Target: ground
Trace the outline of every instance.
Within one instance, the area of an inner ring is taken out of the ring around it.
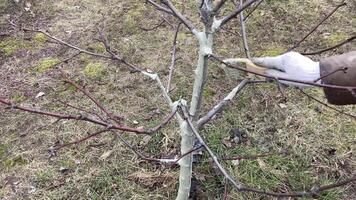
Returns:
[[[156,29],[144,31],[162,22],[162,18],[152,7],[137,0],[126,1],[114,0],[85,0],[81,1],[63,0],[33,0],[29,11],[25,11],[23,5],[15,5],[12,1],[0,0],[0,34],[7,33],[0,37],[0,95],[23,105],[38,107],[46,110],[76,113],[73,109],[63,106],[62,101],[94,111],[98,111],[93,104],[71,86],[63,82],[58,72],[52,66],[76,52],[51,41],[42,34],[18,31],[9,25],[7,19],[28,27],[46,30],[53,35],[70,43],[95,52],[105,53],[105,48],[96,40],[99,35],[96,27],[103,27],[113,48],[131,62],[157,72],[165,84],[167,77],[174,32],[173,28],[165,23]],[[356,123],[354,119],[340,114],[309,99],[293,88],[283,88],[288,102],[282,101],[283,97],[273,83],[249,86],[233,101],[228,109],[205,127],[202,132],[208,144],[219,156],[248,156],[266,153],[272,154],[259,159],[223,162],[224,166],[239,180],[249,186],[277,191],[288,191],[308,189],[315,185],[328,184],[351,176],[356,171],[356,160],[354,154],[356,143]],[[121,143],[115,133],[110,132],[83,143],[60,150],[54,158],[49,156],[48,150],[52,145],[73,141],[99,129],[91,124],[56,119],[15,111],[0,105],[0,199],[175,199],[179,169],[175,166],[165,166],[143,162]],[[81,84],[113,112],[124,116],[124,123],[133,126],[153,127],[170,111],[154,82],[138,74],[131,74],[122,64],[81,54],[63,67],[76,82]],[[278,55],[290,47],[335,6],[335,2],[324,0],[302,1],[294,0],[282,1],[267,0],[248,18],[246,25],[252,56]],[[317,50],[331,46],[356,34],[355,2],[349,1],[349,5],[341,8],[301,45],[297,50],[303,52]],[[178,36],[178,58],[171,93],[174,100],[181,98],[189,100],[192,88],[193,72],[195,68],[197,42],[183,27]],[[153,136],[139,136],[127,133],[119,133],[144,153],[157,157],[172,157],[179,154],[179,132],[177,123],[173,122]],[[198,199],[221,199],[224,192],[223,180],[205,155],[194,168],[194,178]],[[222,70],[218,64],[212,62],[209,66],[209,77],[204,96],[204,113],[226,95],[238,82],[235,74]],[[238,37],[239,23],[237,18],[226,27],[230,32],[222,30],[215,39],[215,54],[225,57],[243,57],[242,39]],[[345,187],[331,190],[322,194],[318,199],[356,199],[356,184],[350,184]],[[194,1],[175,1],[176,5],[196,24],[200,24]],[[245,132],[246,138],[234,147],[225,147],[222,141],[231,135],[230,131],[235,128]],[[261,195],[240,193],[228,187],[228,196],[232,199],[272,199]],[[355,50],[355,41],[335,50],[310,58],[317,60],[322,57]],[[305,91],[324,101],[322,89],[309,88]],[[337,107],[349,113],[356,113],[356,106]],[[172,18],[166,17],[173,25],[178,23]],[[232,3],[221,15],[231,10]],[[151,115],[158,109],[161,114]],[[36,98],[41,91],[45,95]]]

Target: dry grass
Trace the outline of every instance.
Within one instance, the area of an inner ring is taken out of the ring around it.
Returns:
[[[219,155],[251,155],[288,149],[289,156],[276,155],[251,161],[243,161],[238,164],[230,162],[223,163],[238,179],[251,186],[278,191],[309,189],[312,185],[334,182],[349,175],[356,170],[356,161],[354,156],[356,136],[356,124],[354,120],[338,114],[308,99],[292,88],[284,89],[289,102],[281,103],[282,98],[273,84],[268,85],[249,86],[233,103],[228,111],[206,126],[203,133],[212,149]],[[123,146],[113,133],[108,133],[76,146],[61,150],[56,157],[50,158],[47,149],[58,142],[68,142],[94,132],[98,128],[86,123],[61,121],[9,110],[0,107],[0,199],[175,199],[178,168],[161,166],[139,161],[134,154]],[[92,0],[79,1],[44,1],[38,0],[33,3],[32,9],[35,16],[25,12],[21,19],[26,25],[50,30],[52,34],[81,47],[88,47],[99,52],[103,50],[99,45],[95,45],[97,36],[96,27],[100,22],[107,22],[106,30],[113,47],[132,62],[146,67],[158,73],[166,81],[170,59],[169,54],[173,38],[173,29],[166,25],[150,32],[144,32],[137,26],[150,27],[162,21],[151,7],[143,6],[138,0],[127,2],[111,0],[105,2]],[[12,45],[9,53],[1,52],[0,94],[25,105],[34,105],[48,110],[72,112],[53,100],[59,98],[90,110],[98,111],[90,102],[68,85],[63,83],[58,73],[52,69],[36,71],[46,58],[63,59],[72,54],[72,50],[47,42],[34,34],[17,33],[0,41],[0,47]],[[170,112],[153,82],[137,74],[130,74],[121,64],[83,55],[75,59],[63,68],[90,91],[112,111],[125,116],[125,123],[135,126],[134,119],[140,123],[136,126],[150,127],[158,123],[164,114],[157,116],[150,120],[145,120],[151,111],[158,108],[164,113]],[[267,1],[253,14],[247,23],[250,47],[254,56],[278,54],[292,45],[332,6],[326,1],[291,1]],[[297,49],[303,51],[320,49],[333,44],[355,32],[356,16],[351,14],[352,6],[342,9]],[[196,60],[196,40],[183,29],[179,36],[179,58],[173,82],[173,99],[189,99],[192,86],[192,74]],[[145,144],[143,136],[124,135],[130,142],[136,144],[143,150],[157,157],[179,154],[179,132],[176,124],[172,123],[155,135]],[[204,113],[237,84],[216,65],[212,63],[209,72],[209,80],[205,92]],[[215,199],[221,199],[223,188],[222,181],[205,158],[195,169],[195,179],[202,194],[199,198],[204,199],[209,196]],[[222,31],[216,39],[216,54],[228,57],[243,56],[241,39]],[[230,129],[236,127],[246,132],[248,140],[234,148],[225,148],[221,143],[222,139],[229,136]],[[333,190],[322,195],[319,199],[352,199],[355,195],[355,184],[345,188]],[[229,196],[233,199],[269,199],[255,194],[241,194],[231,189]],[[186,13],[195,23],[199,22],[193,5],[187,4]],[[333,52],[327,52],[324,56],[348,51],[355,48],[355,43],[351,43]],[[8,9],[3,11],[14,16],[19,16],[18,7],[8,4]],[[307,91],[322,99],[321,89],[308,89]],[[232,30],[239,30],[238,21],[233,21],[228,28]],[[86,70],[89,64],[100,66],[100,70]],[[355,113],[355,105],[339,108]],[[46,92],[42,98],[34,99],[38,92]],[[0,26],[9,29],[2,16]],[[104,160],[102,155],[110,155]]]

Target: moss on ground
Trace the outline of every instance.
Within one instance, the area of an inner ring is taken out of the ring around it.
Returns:
[[[45,58],[41,60],[39,64],[36,68],[36,71],[40,73],[43,73],[51,69],[58,63],[61,61],[57,58],[47,57],[49,58]]]
[[[88,63],[85,67],[84,72],[85,76],[93,78],[96,77],[100,77],[104,74],[105,70],[105,68],[103,64],[101,63]]]

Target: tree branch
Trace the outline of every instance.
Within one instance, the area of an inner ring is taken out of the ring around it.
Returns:
[[[169,68],[169,72],[168,81],[166,89],[167,92],[169,93],[171,85],[172,76],[173,76],[175,62],[176,60],[177,44],[177,38],[179,31],[179,30],[181,23],[179,23],[176,28],[175,31],[172,50],[171,64]]]
[[[318,51],[312,52],[300,53],[303,55],[311,55],[320,54],[324,52],[329,51],[344,45],[354,40],[355,38],[356,40],[356,35],[354,36],[353,36],[347,39],[346,40],[339,43],[334,46],[320,50]]]
[[[146,0],[146,4],[147,2],[149,3],[155,7],[156,9],[172,15],[173,15],[173,12],[171,10],[160,5],[153,0]]]
[[[245,79],[235,87],[227,96],[216,105],[205,115],[198,120],[197,124],[197,128],[198,130],[200,129],[207,123],[218,113],[222,111],[236,95],[237,94],[247,85],[248,81],[249,80]]]
[[[350,117],[354,119],[356,119],[356,116],[348,113],[346,113],[343,111],[329,105],[319,100],[305,92],[301,89],[299,89],[300,92],[309,98],[328,108],[333,110],[339,113]]]
[[[343,1],[343,2],[339,4],[327,15],[317,24],[300,40],[292,47],[290,49],[289,48],[287,52],[291,51],[296,48],[305,40],[314,32],[315,32],[317,28],[331,16],[341,7],[347,5],[345,1]]]
[[[80,115],[70,115],[59,113],[49,112],[41,110],[34,108],[27,107],[16,105],[14,103],[2,98],[0,98],[0,103],[9,106],[8,108],[27,112],[35,114],[39,114],[41,115],[48,116],[56,118],[60,120],[73,120],[90,122],[91,123],[106,127],[110,127],[110,129],[124,131],[139,134],[151,134],[159,130],[165,126],[173,117],[172,118],[172,113],[167,116],[160,125],[159,125],[154,128],[153,128],[146,130],[143,128],[134,128],[123,125],[118,125],[120,124],[113,125],[109,123],[88,117]]]
[[[242,35],[243,41],[244,50],[247,58],[250,59],[251,59],[249,48],[248,44],[246,31],[245,26],[244,18],[243,13],[243,11],[241,11],[239,15],[240,17],[240,22]],[[240,5],[243,5],[243,0],[240,0]]]
[[[240,12],[244,10],[248,7],[253,3],[259,0],[249,0],[247,1],[243,4],[241,5],[234,11],[222,19],[220,26],[222,26],[228,22],[229,21],[236,17]]]
[[[261,0],[258,2],[257,3],[251,10],[244,18],[243,21],[246,21],[249,16],[255,11],[264,0]]]
[[[176,16],[190,31],[194,34],[196,34],[196,29],[192,23],[191,21],[190,21],[179,12],[170,0],[161,0],[163,4],[164,4],[173,12],[174,16]]]

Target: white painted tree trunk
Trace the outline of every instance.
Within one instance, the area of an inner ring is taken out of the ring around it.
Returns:
[[[207,77],[208,59],[208,55],[212,53],[213,37],[213,33],[210,31],[206,31],[204,32],[200,32],[195,35],[198,37],[199,43],[199,56],[196,70],[195,71],[195,79],[192,97],[189,111],[195,125],[199,117],[199,113],[201,106],[203,94],[203,90]],[[192,170],[192,164],[193,158],[192,154],[189,154],[179,161],[180,167],[179,185],[178,194],[176,200],[187,200],[189,196],[191,186]],[[185,121],[180,123],[181,139],[181,155],[189,151],[193,148],[195,138],[193,133]]]

